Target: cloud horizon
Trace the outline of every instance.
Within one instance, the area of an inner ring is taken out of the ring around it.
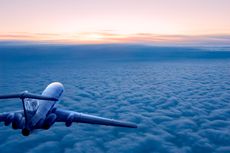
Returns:
[[[110,32],[92,32],[70,33],[59,33],[61,34],[53,33],[30,33],[4,33],[0,34],[0,41],[18,41],[45,43],[78,44],[111,44],[115,43],[124,44],[128,43],[129,44],[137,44],[160,45],[172,45],[178,46],[176,45],[187,46],[230,46],[230,34],[194,35],[166,35],[147,33],[122,34]]]

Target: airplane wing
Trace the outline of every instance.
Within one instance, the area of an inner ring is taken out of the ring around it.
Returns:
[[[59,101],[58,100],[58,99],[51,97],[49,97],[41,95],[34,94],[26,92],[20,92],[22,93],[12,94],[4,95],[0,95],[0,99],[4,99],[19,98],[21,99],[28,98],[42,100]]]
[[[137,125],[133,124],[133,123],[116,120],[106,118],[90,115],[85,114],[72,111],[65,110],[61,109],[58,109],[55,111],[56,117],[57,115],[56,122],[65,122],[67,127],[68,126],[69,126],[73,123],[71,122],[81,123],[96,124],[110,126],[126,127],[129,128],[137,128]]]

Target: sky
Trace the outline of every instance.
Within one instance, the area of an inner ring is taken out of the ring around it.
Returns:
[[[185,44],[202,42],[209,44],[215,42],[222,44],[229,44],[230,40],[230,22],[229,18],[230,12],[229,8],[230,4],[230,0],[124,0],[118,0],[114,1],[110,0],[32,0],[0,0],[0,17],[1,21],[0,32],[0,40],[19,40],[60,42],[79,43],[128,43],[132,42],[137,43],[185,43]]]

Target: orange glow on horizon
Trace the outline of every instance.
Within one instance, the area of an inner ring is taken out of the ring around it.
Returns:
[[[52,43],[75,44],[98,44],[121,43],[126,43],[149,44],[153,44],[157,45],[172,44],[170,45],[176,44],[187,45],[200,44],[204,43],[205,44],[210,44],[215,43],[219,45],[229,45],[230,35],[160,35],[144,33],[130,34],[121,34],[105,32],[94,32],[88,33],[90,32],[85,32],[83,33],[73,33],[59,34],[37,33],[10,33],[0,34],[0,41],[26,41],[33,42]]]

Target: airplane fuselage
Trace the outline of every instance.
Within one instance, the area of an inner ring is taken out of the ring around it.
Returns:
[[[37,108],[32,113],[32,115],[27,112],[28,113],[27,115],[28,119],[23,130],[22,131],[23,134],[29,134],[32,130],[37,129],[47,129],[51,126],[52,122],[50,122],[50,120],[53,121],[54,124],[55,120],[55,116],[52,112],[57,101],[38,100],[37,101]],[[46,88],[42,93],[42,96],[52,97],[58,99],[59,99],[62,94],[64,90],[64,88],[62,84],[58,82],[54,82],[54,83],[49,84]],[[47,119],[49,119],[49,121],[48,122]],[[46,120],[47,122],[48,123],[46,124]],[[50,124],[51,125],[47,125],[48,124]]]

